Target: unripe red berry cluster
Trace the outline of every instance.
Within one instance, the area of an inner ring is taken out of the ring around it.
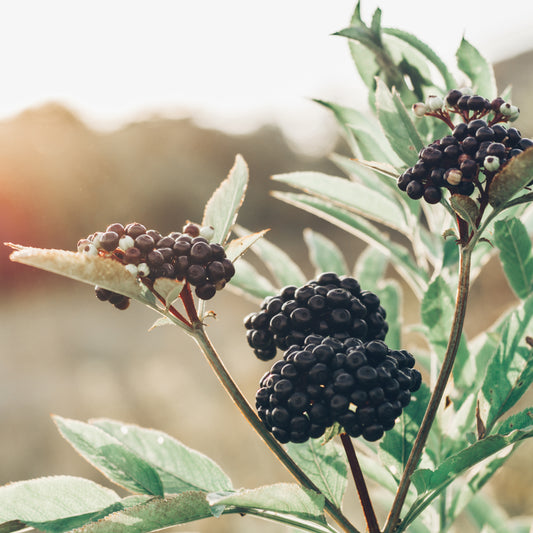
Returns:
[[[186,281],[193,286],[197,297],[204,300],[212,298],[218,290],[222,289],[235,273],[233,263],[227,258],[223,245],[216,243],[210,243],[208,239],[210,231],[190,223],[185,226],[182,232],[173,232],[165,236],[153,229],[148,230],[142,224],[134,222],[124,226],[119,223],[110,224],[104,232],[97,232],[78,242],[78,251],[84,253],[112,258],[122,263],[129,272],[149,283],[153,283],[157,278],[167,278]],[[103,301],[109,301],[119,309],[126,309],[129,302],[128,298],[96,286],[96,296]]]
[[[516,119],[520,110],[500,98],[490,101],[478,95],[464,94],[459,90],[451,90],[438,108],[430,98],[427,104],[415,104],[415,114],[434,116],[447,122],[453,128],[451,134],[435,141],[420,151],[417,163],[402,173],[397,182],[398,187],[414,200],[423,198],[427,203],[434,204],[440,202],[443,189],[447,189],[453,194],[472,195],[476,189],[481,192],[487,189],[494,175],[511,159],[533,145],[533,140],[522,137],[520,131],[503,123]],[[455,126],[451,121],[451,114],[458,115],[462,120]],[[416,105],[423,107],[417,110]]]

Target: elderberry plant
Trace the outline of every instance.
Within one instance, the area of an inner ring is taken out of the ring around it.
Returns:
[[[62,436],[107,478],[132,493],[126,497],[88,480],[59,475],[0,486],[0,532],[33,528],[41,531],[147,532],[201,519],[236,513],[257,516],[304,531],[370,533],[455,531],[456,519],[462,514],[477,532],[520,533],[530,531],[531,518],[509,520],[492,499],[480,490],[523,442],[533,436],[533,406],[510,414],[533,381],[533,258],[531,240],[533,229],[533,155],[532,142],[509,124],[520,116],[508,89],[498,95],[491,67],[464,38],[456,54],[461,79],[456,79],[434,51],[410,33],[382,26],[379,8],[368,26],[362,21],[358,3],[349,27],[337,33],[347,38],[354,62],[369,91],[370,114],[318,100],[336,115],[353,157],[332,154],[331,158],[349,178],[306,172],[277,175],[273,181],[293,186],[299,192],[274,192],[278,199],[330,222],[369,244],[350,269],[339,244],[308,228],[303,235],[317,276],[309,281],[289,255],[264,238],[265,231],[253,233],[235,224],[248,182],[247,165],[239,155],[229,175],[208,201],[200,224],[183,221],[168,236],[135,222],[115,222],[79,241],[77,252],[38,249],[15,245],[11,259],[94,285],[97,298],[125,311],[132,299],[145,304],[161,315],[154,325],[175,324],[196,341],[226,390],[255,430],[296,479],[296,484],[283,483],[246,490],[234,488],[228,476],[211,460],[162,432],[106,419],[84,422],[54,417]],[[259,365],[277,357],[260,379],[254,409],[236,385],[207,336],[206,323],[215,315],[204,306],[216,304],[216,291],[229,288],[258,302],[258,310],[245,318],[242,339]],[[470,340],[462,333],[469,287],[492,256],[498,256],[518,302],[483,333]],[[402,319],[402,291],[408,288],[421,307],[418,329],[426,346],[405,350]],[[366,525],[354,525],[341,509],[350,468],[366,518]],[[272,274],[267,278],[241,256],[250,248]],[[373,502],[379,498],[381,514],[376,515]],[[369,492],[364,479],[376,481]],[[383,227],[399,236],[392,240]],[[385,277],[389,265],[395,276]]]

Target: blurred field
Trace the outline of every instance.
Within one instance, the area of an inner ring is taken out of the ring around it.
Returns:
[[[0,483],[52,474],[84,475],[104,484],[104,478],[88,465],[61,439],[49,417],[51,413],[84,420],[94,417],[108,417],[162,430],[215,459],[229,473],[236,487],[249,487],[291,479],[250,429],[228,399],[193,342],[175,328],[166,327],[147,332],[155,317],[151,311],[135,304],[124,313],[96,300],[90,287],[8,262],[8,249],[0,249],[0,423]],[[249,136],[232,136],[197,128],[192,121],[157,118],[108,133],[91,131],[71,112],[55,104],[26,113],[0,125],[0,239],[29,245],[73,249],[78,239],[115,221],[127,222],[135,220],[167,232],[180,228],[186,219],[201,220],[203,205],[230,168],[236,153],[242,153],[249,164],[252,180],[239,222],[253,231],[271,226],[270,238],[296,257],[312,277],[300,231],[308,225],[339,242],[352,262],[363,246],[351,237],[268,196],[270,174],[295,170],[319,170],[335,174],[336,168],[325,159],[315,159],[294,153],[276,128],[269,126]],[[243,334],[242,317],[257,307],[226,290],[209,303],[219,317],[208,327],[212,340],[247,397],[252,400],[260,377],[268,367],[251,356]],[[498,490],[499,499],[512,516],[528,512],[533,508],[531,443],[524,445],[509,462],[509,466],[495,478],[488,490]],[[491,323],[513,298],[495,261],[473,286],[466,332],[473,336]],[[250,518],[226,517],[216,522],[200,522],[175,529],[179,531],[220,532],[277,531],[281,528]],[[358,516],[358,505],[350,488],[347,515]],[[406,295],[406,321],[412,324],[418,317]],[[521,122],[522,131],[530,136],[533,128]],[[518,408],[531,404],[532,393]]]

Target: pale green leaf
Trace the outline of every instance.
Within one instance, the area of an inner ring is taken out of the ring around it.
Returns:
[[[459,47],[456,53],[457,61],[459,69],[466,74],[472,83],[472,88],[476,94],[479,94],[491,100],[497,96],[497,88],[493,69],[490,64],[470,42],[463,38]]]
[[[422,149],[424,145],[409,114],[405,108],[398,93],[393,89],[392,93],[383,81],[378,80],[376,95],[376,105],[378,112],[378,117],[387,138],[392,148],[406,165],[411,166],[415,164],[418,159],[418,152]]]
[[[480,392],[480,413],[489,434],[497,420],[519,400],[533,381],[533,350],[525,341],[525,336],[530,332],[533,325],[533,296],[530,296],[522,305],[508,315],[498,329],[501,334],[501,340],[496,351],[487,368],[484,382]]]
[[[492,241],[496,247],[500,250],[500,258],[507,278],[512,288],[518,297],[522,299],[527,298],[533,291],[533,257],[531,240],[525,227],[519,219],[515,218],[508,218],[506,219],[497,221],[494,225],[494,235]]]
[[[54,416],[54,420],[61,434],[76,450],[81,456],[98,469],[110,480],[133,492],[163,496],[163,486],[160,478],[154,467],[123,445],[119,440],[100,429],[92,425],[71,419]]]
[[[123,265],[112,259],[75,252],[52,249],[42,249],[10,244],[8,245],[17,250],[10,255],[11,260],[54,273],[95,286],[99,286],[109,290],[143,302],[152,307],[156,306],[154,297],[143,284],[125,269]]]
[[[323,519],[324,505],[325,501],[324,496],[315,492],[302,488],[295,484],[281,483],[272,485],[264,486],[256,489],[244,490],[229,494],[209,494],[207,498],[211,507],[223,505],[240,507],[244,512],[247,508],[258,509],[294,515],[303,519]]]
[[[391,263],[417,295],[421,297],[426,287],[426,280],[425,273],[416,266],[410,254],[406,248],[391,241],[387,235],[381,232],[374,226],[360,217],[354,215],[345,210],[316,198],[301,194],[274,192],[273,196],[319,217],[358,237],[368,244],[378,247],[383,253],[387,254],[393,259]]]
[[[347,485],[347,461],[342,449],[339,445],[332,441],[323,444],[320,439],[310,439],[306,442],[301,444],[288,443],[287,447],[287,451],[292,458],[314,483],[325,497],[340,508]]]
[[[344,256],[336,243],[321,234],[310,229],[306,228],[303,233],[304,239],[308,249],[311,263],[314,265],[316,275],[325,272],[334,272],[340,275],[347,275],[349,272]]]
[[[41,523],[81,515],[96,513],[120,501],[120,497],[113,491],[86,479],[69,476],[51,476],[13,483],[0,487],[0,522],[16,520],[26,523]]]
[[[235,273],[227,287],[240,293],[252,298],[261,300],[267,296],[273,295],[277,292],[277,288],[265,277],[258,273],[256,269],[247,261],[243,259],[239,259],[235,265]]]
[[[172,437],[160,431],[145,428],[108,419],[96,419],[90,421],[90,424],[99,428],[118,440],[139,457],[145,460],[155,468],[163,484],[165,494],[181,492],[191,490],[213,491],[232,490],[232,485],[230,479],[215,462],[208,457],[186,446]]]
[[[257,241],[252,250],[263,262],[269,270],[279,286],[294,285],[299,286],[305,284],[307,278],[295,261],[292,260],[289,255],[280,248],[264,238]],[[249,231],[237,225],[234,230],[237,235],[242,236],[248,235]]]
[[[229,259],[233,262],[239,258],[252,246],[266,234],[270,230],[266,229],[255,233],[244,235],[241,237],[231,240],[227,245],[225,250],[226,256]]]
[[[248,182],[248,167],[242,156],[237,154],[234,165],[230,171],[228,176],[215,191],[205,207],[202,223],[205,226],[212,226],[214,230],[213,242],[224,244],[226,241],[237,218],[238,211],[243,203]]]
[[[392,200],[380,193],[360,183],[356,183],[343,178],[331,176],[317,172],[294,172],[294,173],[275,175],[274,180],[290,185],[318,198],[331,202],[335,205],[391,227],[405,233],[409,233],[409,229],[402,209]]]

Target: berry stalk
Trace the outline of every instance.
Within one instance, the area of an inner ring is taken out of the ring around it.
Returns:
[[[193,330],[191,334],[208,361],[218,378],[234,402],[251,425],[278,458],[297,480],[303,486],[318,493],[322,492],[297,465],[269,431],[265,427],[228,372],[202,326]],[[326,498],[325,503],[326,510],[345,533],[362,533],[352,525],[339,508]]]
[[[363,474],[356,455],[355,449],[351,440],[350,436],[345,433],[341,433],[340,436],[352,473],[364,513],[368,531],[370,533],[380,533],[380,529],[375,514]]]
[[[459,344],[463,327],[469,290],[471,258],[474,240],[469,245],[460,247],[460,265],[458,286],[455,309],[448,345],[442,366],[425,414],[404,470],[385,528],[383,533],[393,533],[398,525],[401,510],[405,501],[410,484],[410,478],[417,466],[421,456],[452,370]]]

